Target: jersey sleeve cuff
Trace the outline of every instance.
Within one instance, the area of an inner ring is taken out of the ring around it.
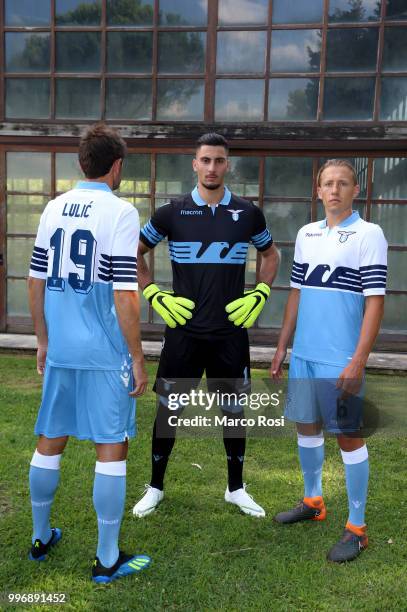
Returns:
[[[293,282],[294,281],[290,281],[290,287],[292,288],[301,289],[301,284]]]
[[[386,293],[386,289],[384,288],[370,288],[372,289],[367,289],[363,290],[363,295],[366,297],[374,295],[385,295]]]
[[[139,240],[150,249],[152,249],[157,245],[149,241],[143,233],[144,232],[140,231]]]
[[[256,246],[257,251],[261,252],[266,250],[271,247],[273,243],[273,239],[271,239],[264,245],[260,246]]]
[[[47,272],[41,272],[30,269],[29,272],[29,277],[45,280],[47,279]]]
[[[114,282],[113,285],[113,290],[120,290],[137,291],[138,289],[138,283],[128,283]]]

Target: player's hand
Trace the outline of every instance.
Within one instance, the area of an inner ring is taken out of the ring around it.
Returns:
[[[145,367],[144,360],[140,361],[134,361],[132,369],[135,383],[135,388],[128,394],[132,397],[139,397],[145,393],[147,389],[148,380],[148,376]]]
[[[43,376],[45,370],[45,366],[47,353],[47,345],[38,345],[37,352],[37,371],[39,375]]]
[[[192,318],[192,311],[195,307],[195,303],[187,298],[180,297],[176,297],[172,291],[161,291],[158,286],[152,283],[145,288],[143,292],[144,297],[149,301],[154,309],[163,319],[170,328],[174,328],[178,325],[185,325],[187,321]]]
[[[270,293],[270,287],[266,284],[261,282],[257,284],[256,288],[252,290],[248,290],[244,292],[244,296],[233,301],[226,305],[225,310],[229,315],[228,320],[234,323],[235,326],[249,328],[253,325],[261,312]]]
[[[350,362],[344,369],[341,373],[336,384],[336,388],[341,389],[342,391],[341,399],[345,399],[347,397],[351,395],[357,395],[362,387],[364,374],[364,365]]]
[[[276,352],[271,363],[270,372],[270,377],[274,379],[274,380],[278,380],[282,378],[283,374],[282,366],[284,361],[286,357],[287,351],[282,349],[277,348]]]

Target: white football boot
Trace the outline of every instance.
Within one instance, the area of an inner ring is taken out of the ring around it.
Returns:
[[[145,492],[143,496],[138,503],[135,504],[133,508],[133,515],[141,518],[146,516],[150,514],[155,511],[158,505],[162,500],[164,496],[164,492],[147,484],[146,484]]]
[[[263,508],[254,501],[253,497],[246,492],[246,484],[244,484],[242,488],[232,492],[229,491],[228,486],[225,493],[225,500],[226,502],[234,504],[238,506],[242,512],[251,516],[258,517],[258,518],[265,517],[265,512]]]

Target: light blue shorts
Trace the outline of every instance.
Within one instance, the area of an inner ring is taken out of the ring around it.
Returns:
[[[289,367],[289,375],[285,414],[286,418],[292,421],[305,424],[321,422],[327,431],[337,434],[358,432],[362,426],[364,385],[357,395],[352,396],[342,399],[342,390],[336,388],[337,381],[345,365],[337,366],[308,361],[291,355]]]
[[[135,436],[136,431],[135,414],[135,399],[128,395],[133,388],[133,380],[131,368],[125,375],[120,371],[87,370],[52,367],[48,363],[45,369],[42,399],[34,431],[38,435],[42,434],[49,438],[64,436],[74,436],[81,440],[88,439],[98,443],[118,443]]]

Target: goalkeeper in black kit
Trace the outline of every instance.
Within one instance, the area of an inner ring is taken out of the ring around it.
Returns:
[[[247,328],[251,327],[259,315],[270,293],[270,287],[277,273],[279,257],[261,210],[254,204],[231,193],[223,183],[228,167],[228,144],[223,136],[213,133],[204,135],[198,140],[193,168],[197,175],[197,185],[192,192],[172,200],[158,209],[141,231],[138,255],[138,279],[144,295],[167,324],[154,390],[159,399],[152,440],[152,478],[143,496],[133,509],[133,515],[143,517],[153,512],[164,497],[163,485],[166,467],[175,441],[176,427],[169,418],[175,414],[168,406],[168,396],[179,390],[178,382],[187,379],[196,387],[205,371],[210,391],[223,391],[238,394],[250,388],[250,360]],[[228,482],[225,494],[225,501],[236,505],[246,514],[257,517],[265,517],[265,512],[246,491],[243,482],[243,467],[246,442],[245,427],[239,422],[244,416],[241,406],[226,404],[219,407],[225,416],[231,417],[223,427],[223,438],[227,458]],[[162,290],[152,282],[144,255],[167,236],[173,275],[173,292]],[[262,254],[256,289],[244,291],[246,258],[250,242]],[[226,385],[227,389],[218,388]]]

